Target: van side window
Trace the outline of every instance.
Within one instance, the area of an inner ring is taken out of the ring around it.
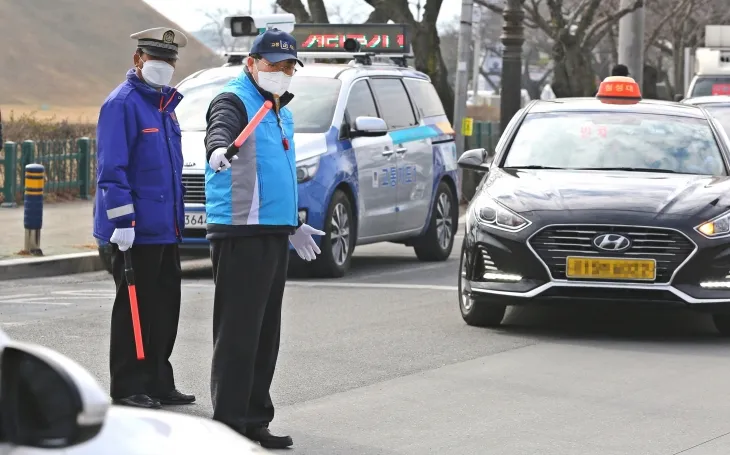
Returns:
[[[402,81],[396,78],[375,78],[370,81],[382,112],[382,117],[390,130],[395,130],[414,126],[418,125],[408,94]]]
[[[375,117],[379,117],[373,96],[369,86],[366,80],[361,80],[354,83],[352,87],[347,101],[346,110],[346,115],[351,128],[354,128],[356,118],[362,116]]]
[[[440,116],[445,115],[445,111],[438,95],[433,85],[427,81],[415,79],[407,78],[405,82],[409,92],[422,118],[427,117]]]

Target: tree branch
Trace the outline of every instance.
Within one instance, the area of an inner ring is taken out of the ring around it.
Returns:
[[[587,30],[581,45],[585,50],[591,50],[600,39],[604,37],[612,24],[616,23],[624,16],[644,6],[644,0],[634,0],[634,3],[630,7],[621,9],[613,14],[608,14],[601,19],[593,23]]]
[[[295,16],[296,22],[301,23],[311,23],[312,19],[309,13],[304,6],[301,0],[276,0],[276,4],[280,7],[285,11]]]
[[[660,21],[652,32],[647,40],[646,39],[644,50],[644,55],[646,55],[655,42],[656,42],[664,28],[669,21],[671,19],[677,16],[680,12],[683,9],[689,5],[694,3],[695,0],[683,0],[675,4],[675,7],[670,10]]]
[[[327,11],[324,4],[324,0],[308,0],[309,11],[311,12],[311,18],[313,22],[318,23],[329,23],[329,19]]]

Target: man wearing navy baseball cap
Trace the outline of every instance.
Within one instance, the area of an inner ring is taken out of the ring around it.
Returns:
[[[274,409],[269,392],[279,351],[282,303],[288,265],[290,243],[303,259],[311,262],[320,251],[311,235],[325,234],[299,221],[293,117],[287,106],[294,96],[288,90],[297,65],[304,66],[297,56],[297,44],[292,35],[272,28],[256,38],[241,74],[228,83],[209,105],[205,141],[208,164],[206,168],[206,202],[207,228],[215,287],[213,327],[214,347],[211,376],[211,394],[214,411],[214,418],[267,448],[286,448],[293,444],[291,437],[274,435],[267,429],[274,416]],[[268,99],[275,106],[263,118],[230,161],[225,156],[228,148]]]

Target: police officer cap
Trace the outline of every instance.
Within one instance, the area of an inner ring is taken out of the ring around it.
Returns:
[[[252,44],[249,54],[257,54],[263,57],[271,63],[277,63],[286,60],[294,59],[301,67],[304,64],[297,58],[297,43],[294,37],[288,33],[274,28],[272,28],[257,36]]]
[[[130,35],[130,38],[138,40],[138,47],[145,53],[152,56],[167,59],[178,59],[178,49],[186,46],[188,41],[186,36],[179,30],[163,27],[159,27],[138,32]]]

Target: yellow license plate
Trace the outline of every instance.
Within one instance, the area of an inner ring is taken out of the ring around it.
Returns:
[[[609,279],[622,280],[654,280],[656,277],[656,261],[652,259],[615,259],[584,257],[566,257],[566,278],[575,278]]]

